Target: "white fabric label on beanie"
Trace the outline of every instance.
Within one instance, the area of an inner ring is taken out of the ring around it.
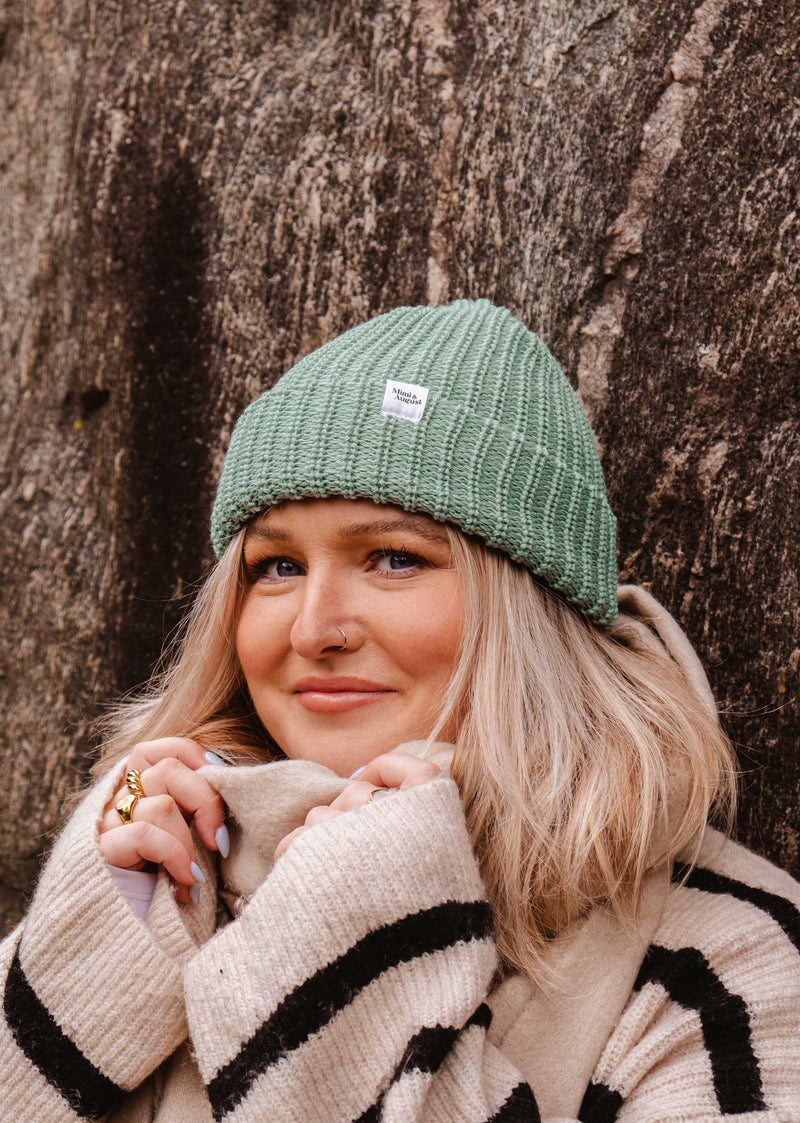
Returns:
[[[387,380],[381,411],[381,415],[391,416],[397,418],[417,422],[421,420],[425,407],[429,388],[392,380]]]

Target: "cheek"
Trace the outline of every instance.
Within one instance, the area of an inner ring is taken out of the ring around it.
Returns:
[[[235,641],[235,648],[244,675],[249,684],[252,679],[269,672],[277,658],[280,645],[278,641],[278,630],[274,620],[270,621],[263,619],[257,602],[248,599],[242,608],[236,630]]]
[[[460,647],[463,627],[463,612],[458,586],[438,591],[435,597],[420,598],[419,602],[407,605],[397,618],[393,629],[395,658],[409,669],[413,677],[446,681],[454,667]]]

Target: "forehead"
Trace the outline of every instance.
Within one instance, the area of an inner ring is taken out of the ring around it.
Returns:
[[[372,534],[413,533],[432,541],[448,543],[445,525],[423,512],[411,512],[392,504],[380,504],[368,499],[352,499],[334,496],[318,499],[286,500],[269,508],[254,519],[248,528],[247,538],[267,538],[284,542],[300,533],[332,534],[340,538],[354,538]]]

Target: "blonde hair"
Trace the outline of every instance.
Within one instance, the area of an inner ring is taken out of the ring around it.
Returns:
[[[191,608],[176,629],[165,648],[155,674],[143,690],[107,708],[97,725],[103,740],[100,758],[91,771],[100,775],[141,741],[177,735],[193,738],[229,759],[253,762],[284,756],[265,732],[252,707],[235,650],[235,629],[245,585],[242,556],[244,529],[233,540],[205,580]]]
[[[465,817],[493,912],[502,971],[517,970],[540,982],[547,977],[547,943],[595,904],[605,902],[623,922],[635,922],[646,876],[695,840],[713,809],[731,824],[735,798],[734,753],[717,720],[669,656],[641,642],[622,616],[612,630],[602,631],[518,563],[448,524],[453,563],[462,586],[464,625],[460,655],[427,742],[432,743],[455,714],[459,730],[450,770],[460,790]],[[115,705],[102,721],[106,737],[98,772],[142,741],[177,734],[194,738],[230,760],[263,761],[284,756],[254,714],[235,651],[235,625],[245,586],[242,558],[243,529],[228,547],[164,655],[161,669],[143,696]]]
[[[544,960],[547,943],[593,906],[605,902],[623,924],[636,923],[647,873],[662,866],[693,841],[699,848],[700,832],[713,813],[731,830],[736,798],[736,756],[716,717],[667,652],[649,641],[622,614],[611,629],[604,632],[525,569],[479,541],[450,530],[454,563],[461,576],[465,618],[461,653],[433,737],[454,712],[463,715],[450,771],[459,786],[466,820],[492,908],[503,970],[518,970],[538,981],[553,981]]]

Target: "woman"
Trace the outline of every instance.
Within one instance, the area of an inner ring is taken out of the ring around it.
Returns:
[[[800,1120],[800,885],[705,823],[733,808],[733,761],[701,666],[677,623],[644,590],[616,585],[615,531],[592,435],[571,388],[544,344],[506,311],[481,300],[436,308],[402,308],[373,319],[312,352],[246,410],[233,433],[214,508],[211,531],[219,562],[198,598],[167,668],[145,697],[113,715],[99,780],[69,822],[45,867],[26,921],[3,943],[4,1021],[0,1030],[3,1118],[30,1119],[365,1121],[607,1120]]]

